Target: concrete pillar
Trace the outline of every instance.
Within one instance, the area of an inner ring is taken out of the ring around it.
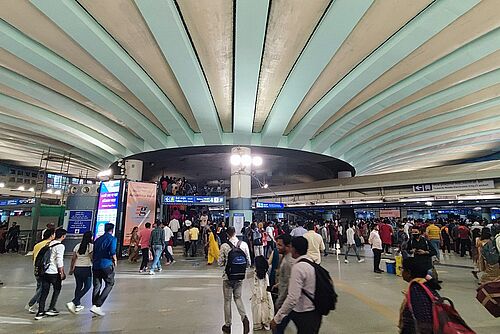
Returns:
[[[238,165],[231,164],[231,190],[229,202],[229,221],[230,225],[235,227],[237,235],[241,235],[240,229],[243,227],[243,222],[246,221],[252,222],[252,206],[251,193],[251,168],[252,164],[251,153],[251,149],[244,147],[234,147],[231,151],[231,155],[240,155],[242,162]]]
[[[342,222],[347,222],[354,221],[355,219],[355,217],[354,208],[341,208],[340,211],[340,218]]]
[[[482,219],[486,219],[489,223],[491,220],[491,208],[487,207],[483,207],[482,210]]]

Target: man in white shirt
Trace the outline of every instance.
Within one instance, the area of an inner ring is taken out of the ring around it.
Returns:
[[[349,223],[349,227],[346,231],[347,241],[345,249],[346,249],[345,254],[345,258],[344,262],[349,264],[348,258],[348,254],[351,248],[353,248],[358,260],[358,263],[364,262],[364,259],[361,259],[355,242],[355,232],[353,223]]]
[[[298,222],[297,227],[293,229],[290,233],[290,235],[292,238],[302,236],[308,231],[303,227],[304,223],[305,222]]]
[[[274,250],[275,246],[274,229],[272,222],[269,222],[267,228],[266,226],[267,245],[266,247],[264,256],[268,259],[270,255],[272,250]]]
[[[321,264],[321,254],[325,249],[325,245],[323,239],[319,234],[314,231],[314,222],[308,222],[307,227],[308,231],[302,236],[308,241],[308,247],[307,256],[311,259],[316,263]]]
[[[368,242],[371,245],[374,256],[374,272],[379,274],[385,272],[378,267],[380,267],[381,255],[383,250],[382,245],[382,241],[379,234],[378,230],[379,228],[378,224],[375,224],[374,227],[369,236]]]
[[[302,259],[309,259],[307,255],[308,243],[304,237],[296,237],[292,239],[292,257],[296,260],[291,270],[291,274],[288,287],[288,295],[280,309],[278,311],[271,323],[271,327],[274,331],[287,315],[292,320],[297,328],[297,333],[318,333],[321,325],[322,316],[316,311],[313,302],[315,295],[315,287],[316,283],[315,270],[311,264],[299,261]]]
[[[183,237],[181,236],[180,238],[178,233],[180,229],[180,224],[178,220],[174,218],[169,222],[169,226],[173,233],[174,237],[174,246],[176,245],[177,239],[179,239]]]
[[[230,280],[224,270],[223,279],[224,309],[225,324],[222,328],[223,333],[231,333],[232,318],[231,301],[234,295],[234,300],[243,323],[243,333],[248,334],[250,331],[250,326],[242,299],[242,288],[243,280]],[[247,243],[243,241],[241,241],[235,236],[236,232],[234,226],[227,227],[228,242],[221,245],[220,252],[220,256],[218,260],[218,264],[221,268],[226,266],[229,254],[232,248],[228,243],[231,243],[234,247],[238,247],[245,253],[247,260],[247,268],[251,262],[249,249]]]
[[[410,236],[410,231],[413,225],[410,221],[407,221],[404,225],[404,233],[406,233],[409,238]],[[378,232],[378,229],[377,230]]]
[[[171,246],[169,246],[170,239],[171,240],[174,236],[174,234],[170,227],[169,227],[167,223],[161,223],[165,226],[163,227],[165,238],[165,246],[164,253],[166,260],[167,260],[166,265],[168,265],[175,262],[171,250],[172,252]]]
[[[66,276],[64,269],[64,257],[65,247],[62,243],[66,236],[67,231],[61,228],[55,231],[55,239],[49,243],[49,249],[46,251],[50,252],[50,260],[49,265],[42,277],[42,290],[39,302],[39,308],[34,320],[39,320],[47,316],[56,316],[60,313],[56,310],[55,306],[62,287],[62,281],[65,280]],[[45,312],[45,306],[46,300],[49,294],[51,284],[54,290],[52,296],[49,308]]]

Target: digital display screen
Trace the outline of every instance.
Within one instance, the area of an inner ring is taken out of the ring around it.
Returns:
[[[118,212],[121,184],[121,180],[113,180],[111,181],[101,182],[95,228],[94,229],[94,238],[98,238],[100,236],[104,234],[104,227],[106,223],[110,223],[117,224]]]

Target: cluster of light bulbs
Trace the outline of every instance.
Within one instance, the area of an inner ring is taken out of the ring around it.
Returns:
[[[262,157],[258,156],[251,156],[246,154],[242,155],[236,154],[232,154],[230,160],[231,164],[235,166],[243,166],[245,167],[253,165],[253,166],[258,167],[262,165],[263,161]]]

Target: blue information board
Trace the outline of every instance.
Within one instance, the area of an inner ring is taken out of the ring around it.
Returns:
[[[16,199],[0,200],[0,206],[12,206],[35,204],[35,199],[33,198],[29,198],[25,199]]]
[[[275,209],[282,209],[286,206],[282,203],[270,202],[256,202],[256,208],[260,208]]]
[[[93,217],[93,210],[70,210],[69,213],[67,232],[70,234],[82,234],[90,230]]]
[[[178,204],[199,205],[216,205],[224,203],[224,197],[202,196],[163,196],[163,204]]]

